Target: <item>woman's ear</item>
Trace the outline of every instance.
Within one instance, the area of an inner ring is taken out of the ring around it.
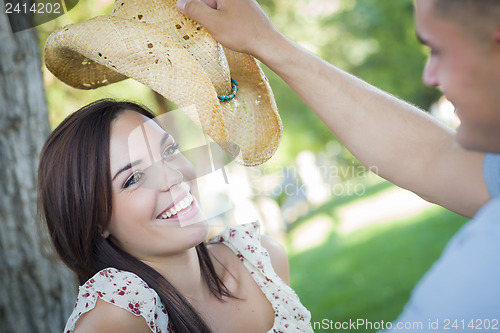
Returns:
[[[104,237],[102,238],[106,239],[110,236],[110,232],[106,229],[106,230],[100,233],[101,237]]]

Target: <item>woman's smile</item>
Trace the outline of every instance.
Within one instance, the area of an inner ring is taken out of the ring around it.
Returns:
[[[186,195],[173,202],[172,204],[159,215],[158,215],[156,219],[163,220],[167,220],[170,222],[183,222],[186,224],[190,224],[195,223],[201,221],[189,221],[199,214],[200,208],[198,202],[194,196],[190,193],[187,193]]]
[[[183,198],[174,202],[158,216],[157,215],[157,219],[168,219],[168,218],[176,216],[178,214],[182,214],[191,209],[191,205],[193,202],[193,198],[191,194],[187,193]],[[185,209],[188,208],[187,210]]]
[[[116,174],[114,181],[116,189],[113,194],[113,210],[107,232],[124,250],[145,261],[153,261],[161,257],[188,251],[203,241],[208,231],[208,223],[199,205],[195,171],[191,163],[183,156],[173,138],[152,120],[133,112],[126,110],[119,115],[111,126],[110,149],[111,174]],[[183,227],[198,224],[199,228]],[[167,230],[165,226],[172,227]]]

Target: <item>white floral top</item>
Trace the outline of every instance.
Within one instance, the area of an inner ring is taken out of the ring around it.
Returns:
[[[229,247],[243,263],[274,308],[275,314],[274,325],[268,333],[303,332],[313,332],[310,323],[311,314],[301,303],[295,292],[281,280],[272,267],[268,252],[260,243],[259,223],[254,223],[229,227],[217,236],[209,240],[208,243],[222,243]],[[106,268],[97,273],[83,285],[79,287],[79,292],[74,310],[67,322],[64,333],[73,332],[76,323],[80,316],[94,308],[98,297],[105,301],[116,305],[128,311],[137,316],[143,316],[153,333],[159,333],[174,332],[168,321],[168,315],[157,293],[146,284],[143,280],[133,273],[112,268]]]
[[[224,244],[230,248],[244,264],[273,307],[275,312],[275,318],[274,325],[268,333],[303,332],[313,332],[310,322],[311,316],[310,312],[302,305],[298,297],[292,288],[287,285],[277,274],[272,267],[271,260],[267,251],[261,244],[259,228],[259,224],[255,222],[247,224],[230,227],[217,236],[211,239],[208,243],[215,243],[219,242]]]

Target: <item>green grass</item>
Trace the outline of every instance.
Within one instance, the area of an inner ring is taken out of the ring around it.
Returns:
[[[290,233],[288,240],[288,251],[290,255],[290,263],[291,283],[305,306],[311,311],[313,322],[320,322],[324,319],[335,322],[345,322],[350,320],[365,319],[372,322],[389,321],[396,319],[409,297],[411,291],[416,283],[439,256],[450,237],[468,220],[439,207],[432,207],[408,218],[370,225],[347,234],[339,234],[335,217],[336,207],[349,205],[359,198],[348,198],[336,199],[304,217]],[[293,248],[293,239],[318,213],[325,217],[325,212],[331,215],[332,230],[321,243],[303,250]],[[367,191],[367,195],[374,195],[391,187],[379,184]],[[331,332],[334,330],[321,330],[319,323],[315,332]],[[374,329],[359,329],[355,332],[374,332]]]

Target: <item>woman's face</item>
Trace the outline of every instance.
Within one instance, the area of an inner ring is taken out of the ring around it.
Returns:
[[[111,221],[103,235],[108,237],[124,250],[139,259],[148,262],[187,251],[203,241],[208,231],[208,226],[198,204],[196,178],[192,164],[180,153],[174,139],[152,120],[136,112],[124,110],[111,125],[110,144],[110,168],[112,181],[113,201]]]

